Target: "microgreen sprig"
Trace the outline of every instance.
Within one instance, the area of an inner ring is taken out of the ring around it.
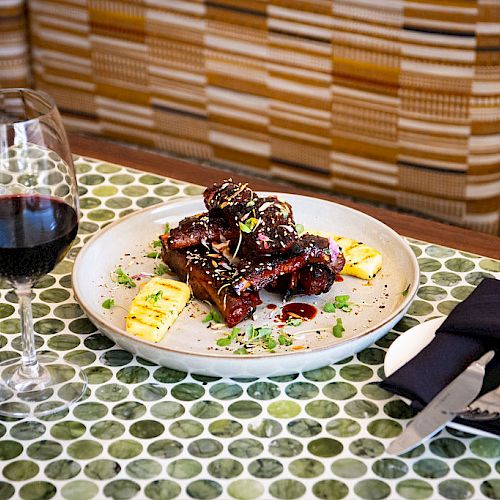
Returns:
[[[108,310],[113,308],[115,304],[115,302],[114,298],[108,298],[102,302],[102,306],[104,309],[108,309]]]
[[[323,311],[327,313],[333,313],[336,309],[340,309],[344,312],[350,312],[352,309],[352,305],[349,301],[350,297],[349,295],[339,295],[335,297],[335,302],[327,302],[323,307]]]
[[[332,332],[333,336],[337,338],[341,338],[345,329],[343,325],[342,320],[341,318],[337,318],[336,323],[333,327]]]
[[[230,345],[236,338],[239,333],[241,332],[241,328],[234,327],[230,333],[225,337],[224,337],[217,339],[216,344],[221,347],[225,347]]]
[[[129,275],[125,273],[121,267],[118,267],[115,271],[115,273],[117,277],[117,283],[125,286],[128,288],[132,288],[136,287],[136,283],[135,282]]]
[[[215,322],[216,323],[223,323],[223,320],[221,315],[219,311],[215,307],[211,306],[210,311],[205,317],[203,320],[203,323],[207,323],[211,321]]]
[[[147,296],[146,297],[146,302],[149,302],[155,304],[163,297],[163,290],[160,290],[155,293],[152,293]]]

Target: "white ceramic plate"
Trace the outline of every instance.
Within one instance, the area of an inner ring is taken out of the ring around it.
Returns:
[[[322,200],[297,195],[279,194],[280,198],[289,202],[293,207],[296,222],[303,224],[309,232],[328,232],[354,238],[380,250],[383,255],[383,269],[370,283],[349,276],[334,285],[329,293],[318,296],[293,298],[293,302],[306,302],[315,305],[319,312],[313,320],[302,323],[299,327],[286,327],[295,337],[294,346],[303,345],[303,349],[298,351],[280,346],[276,353],[256,352],[250,355],[236,355],[231,352],[238,346],[227,348],[217,347],[216,340],[229,332],[227,328],[216,330],[201,322],[210,308],[205,304],[195,300],[187,306],[163,340],[156,344],[133,337],[125,332],[125,311],[138,290],[115,286],[110,276],[119,265],[130,275],[153,271],[154,261],[144,257],[151,241],[157,239],[166,222],[173,227],[183,218],[204,211],[202,197],[170,202],[132,214],[108,226],[93,237],[81,250],[76,260],[73,273],[73,284],[77,300],[88,316],[102,332],[123,348],[139,356],[165,366],[201,374],[219,376],[270,376],[314,369],[342,359],[367,347],[386,333],[403,317],[416,292],[419,281],[419,273],[416,259],[408,244],[394,231],[379,221],[353,209]],[[279,313],[282,304],[278,296],[265,292],[260,294],[264,302],[257,310],[253,320],[241,323],[241,327],[250,322],[255,326],[274,325],[273,317]],[[347,294],[355,305],[352,312],[323,313],[322,306],[341,294]],[[341,317],[346,331],[340,340],[331,334],[337,317]],[[109,311],[102,308],[102,301],[112,296],[118,306]],[[270,303],[278,305],[274,311],[265,306]]]
[[[394,341],[388,350],[384,362],[384,373],[388,376],[412,359],[434,339],[436,330],[439,328],[446,318],[440,317],[425,322],[410,328]],[[454,429],[479,435],[498,437],[496,435],[474,428],[453,422],[449,422],[446,426]],[[401,398],[409,403],[409,399]]]

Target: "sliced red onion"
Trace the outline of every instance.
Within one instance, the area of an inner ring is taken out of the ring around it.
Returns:
[[[329,248],[332,262],[333,261],[335,261],[340,253],[340,248],[332,237],[328,237],[329,244]]]

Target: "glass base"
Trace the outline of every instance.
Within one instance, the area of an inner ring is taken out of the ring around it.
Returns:
[[[47,352],[37,354],[38,366],[31,369],[29,373],[22,369],[21,360],[17,358],[4,361],[0,363],[0,415],[13,418],[42,417],[65,410],[80,399],[87,389],[87,377],[80,367],[65,361],[61,362],[57,353]]]

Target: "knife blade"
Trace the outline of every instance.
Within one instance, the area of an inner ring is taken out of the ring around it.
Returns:
[[[431,434],[441,429],[470,403],[476,398],[480,391],[485,373],[485,367],[495,354],[493,350],[488,352],[472,363],[458,376],[432,399],[428,404],[408,425],[403,433],[390,444],[387,451],[393,454],[399,455],[413,448]]]

